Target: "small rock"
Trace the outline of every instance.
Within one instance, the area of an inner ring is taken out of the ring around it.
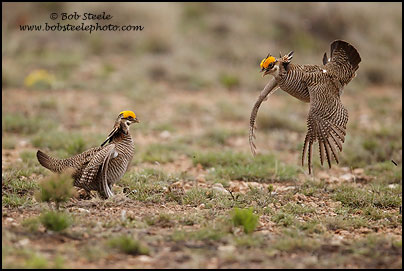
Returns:
[[[199,174],[196,178],[196,181],[199,183],[206,183],[206,180],[203,174]]]
[[[342,167],[341,170],[343,170],[345,172],[349,172],[350,171],[349,167]]]
[[[205,208],[205,204],[203,203],[198,206],[199,209],[204,209]]]
[[[23,239],[19,241],[18,244],[22,246],[24,246],[28,245],[30,241],[28,240],[30,239]]]
[[[20,139],[19,144],[21,147],[26,147],[28,145],[28,141],[26,140],[21,140]]]
[[[364,173],[364,169],[362,168],[357,168],[353,170],[353,173],[359,175],[365,174]]]
[[[78,208],[77,210],[82,213],[86,213],[88,214],[91,212],[89,210],[82,208]]]
[[[6,222],[12,222],[15,220],[13,218],[9,217],[7,219],[6,217]]]
[[[347,173],[339,177],[341,179],[345,181],[351,181],[354,177],[355,176],[350,173]]]
[[[192,185],[189,183],[185,183],[183,186],[184,190],[188,190],[192,188]]]
[[[228,194],[229,192],[229,191],[225,189],[221,183],[216,183],[212,186],[212,190],[216,191],[216,192],[224,194]]]
[[[398,184],[390,184],[389,183],[388,188],[392,189],[396,189],[394,188],[398,187]]]
[[[171,133],[169,131],[165,130],[161,132],[159,136],[161,137],[159,138],[166,139],[167,139],[171,137]]]
[[[236,249],[236,247],[231,245],[222,245],[224,246],[219,246],[218,249],[219,251],[229,253],[234,252]]]
[[[141,255],[137,257],[138,260],[144,262],[151,262],[152,260],[153,259],[149,256],[145,255]]]
[[[318,178],[321,179],[329,179],[330,177],[330,175],[323,171],[322,171],[318,173]]]
[[[121,213],[121,220],[124,221],[126,220],[126,210],[122,210]]]
[[[278,186],[277,191],[287,191],[295,189],[295,186],[288,186],[286,187],[279,187]]]
[[[182,181],[176,181],[178,182],[174,182],[174,183],[170,185],[170,187],[175,188],[179,188],[183,186],[183,185]]]

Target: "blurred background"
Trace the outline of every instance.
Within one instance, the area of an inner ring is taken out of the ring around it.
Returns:
[[[323,54],[330,51],[330,43],[337,38],[348,41],[358,49],[362,59],[356,78],[344,89],[343,102],[349,111],[348,134],[342,165],[350,167],[364,166],[369,163],[395,159],[401,162],[402,64],[402,3],[71,3],[3,3],[2,26],[2,61],[3,131],[7,136],[2,148],[17,148],[23,139],[24,145],[54,150],[66,146],[51,142],[56,136],[70,135],[62,144],[73,144],[72,153],[98,144],[109,130],[119,112],[128,109],[135,111],[142,123],[134,129],[139,148],[144,150],[148,144],[172,144],[167,153],[184,146],[179,153],[187,153],[186,148],[229,148],[248,152],[248,123],[250,111],[257,97],[269,78],[261,78],[259,63],[269,53],[276,56],[294,50],[293,63],[321,64]],[[297,164],[306,130],[306,118],[309,106],[280,91],[261,107],[258,117],[257,145],[260,152],[274,152],[287,163]],[[100,21],[50,20],[49,15],[53,12],[80,13],[89,12],[97,14],[104,12],[114,17],[105,23],[121,25],[143,25],[144,31],[120,32],[48,32],[20,31],[19,25],[31,24],[104,23]],[[78,142],[70,143],[76,132]]]

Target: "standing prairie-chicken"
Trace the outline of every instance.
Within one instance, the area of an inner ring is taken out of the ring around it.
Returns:
[[[328,59],[325,52],[323,59],[323,65],[301,65],[290,63],[293,56],[293,51],[286,55],[277,59],[269,55],[261,62],[260,66],[264,76],[268,74],[273,75],[274,78],[268,83],[262,91],[252,110],[250,118],[250,124],[249,141],[251,150],[254,155],[256,147],[253,141],[255,137],[254,133],[256,116],[261,103],[269,97],[278,87],[302,101],[310,103],[310,108],[307,121],[308,131],[305,138],[302,156],[302,166],[304,165],[304,161],[307,149],[308,147],[308,162],[309,174],[311,174],[312,150],[312,144],[318,140],[321,165],[323,165],[323,160],[326,156],[329,167],[331,168],[331,155],[338,164],[337,147],[341,152],[346,132],[346,126],[348,119],[348,113],[342,104],[340,98],[344,86],[348,84],[355,76],[361,60],[360,56],[356,49],[350,44],[341,40],[337,40],[331,43],[331,55]]]
[[[54,158],[38,150],[37,155],[38,160],[42,166],[54,172],[59,173],[69,168],[73,168],[74,187],[75,186],[85,189],[88,193],[92,190],[96,190],[102,198],[108,198],[113,196],[111,186],[121,179],[121,178],[127,170],[133,157],[134,151],[134,143],[129,131],[129,126],[133,123],[139,122],[135,114],[131,111],[122,111],[116,120],[113,128],[104,142],[99,147],[95,147],[66,159],[60,159]]]

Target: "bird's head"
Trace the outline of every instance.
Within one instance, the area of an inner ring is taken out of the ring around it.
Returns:
[[[123,124],[125,124],[128,128],[130,124],[135,123],[139,123],[139,121],[136,116],[134,112],[132,111],[126,110],[128,111],[123,111],[119,113],[117,120],[118,123],[118,121]]]
[[[120,112],[115,122],[114,126],[112,130],[109,134],[106,139],[100,146],[104,146],[107,142],[110,142],[115,138],[122,133],[124,134],[128,134],[129,132],[129,126],[133,123],[139,123],[139,121],[133,111],[124,111]]]
[[[262,73],[263,71],[263,77],[268,74],[270,74],[276,77],[279,73],[280,66],[281,64],[286,65],[288,65],[293,57],[293,51],[286,55],[282,57],[280,54],[280,58],[277,59],[269,54],[268,53],[267,57],[262,60],[260,64],[261,70]]]

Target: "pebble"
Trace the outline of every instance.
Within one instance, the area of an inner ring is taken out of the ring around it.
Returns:
[[[362,168],[357,168],[353,170],[353,173],[359,175],[364,174],[364,169]]]
[[[126,210],[122,210],[121,213],[121,220],[124,221],[126,220],[126,212],[127,214]]]
[[[216,191],[216,192],[224,194],[228,194],[230,192],[226,190],[221,183],[216,183],[212,186],[212,190]]]
[[[389,183],[388,188],[393,189],[399,186],[397,185],[399,184],[390,184]]]
[[[350,173],[347,173],[339,177],[341,179],[345,181],[351,181],[354,177],[355,176]]]
[[[330,177],[330,175],[323,171],[322,171],[318,173],[318,178],[321,179],[329,179]]]
[[[196,178],[196,181],[199,183],[206,183],[206,180],[203,174],[199,174]]]
[[[223,246],[219,246],[218,249],[219,251],[224,252],[230,253],[235,251],[236,249],[236,247],[232,245],[221,245]]]
[[[161,132],[159,136],[161,137],[159,138],[166,139],[167,139],[171,137],[171,133],[169,131],[165,130]]]
[[[144,262],[151,262],[152,260],[153,259],[149,256],[145,255],[141,255],[137,257],[138,260]]]
[[[80,208],[76,209],[80,212],[89,214],[91,212],[89,210],[82,208]]]
[[[30,241],[28,240],[30,239],[23,239],[19,241],[18,244],[22,246],[24,246],[28,245]]]

